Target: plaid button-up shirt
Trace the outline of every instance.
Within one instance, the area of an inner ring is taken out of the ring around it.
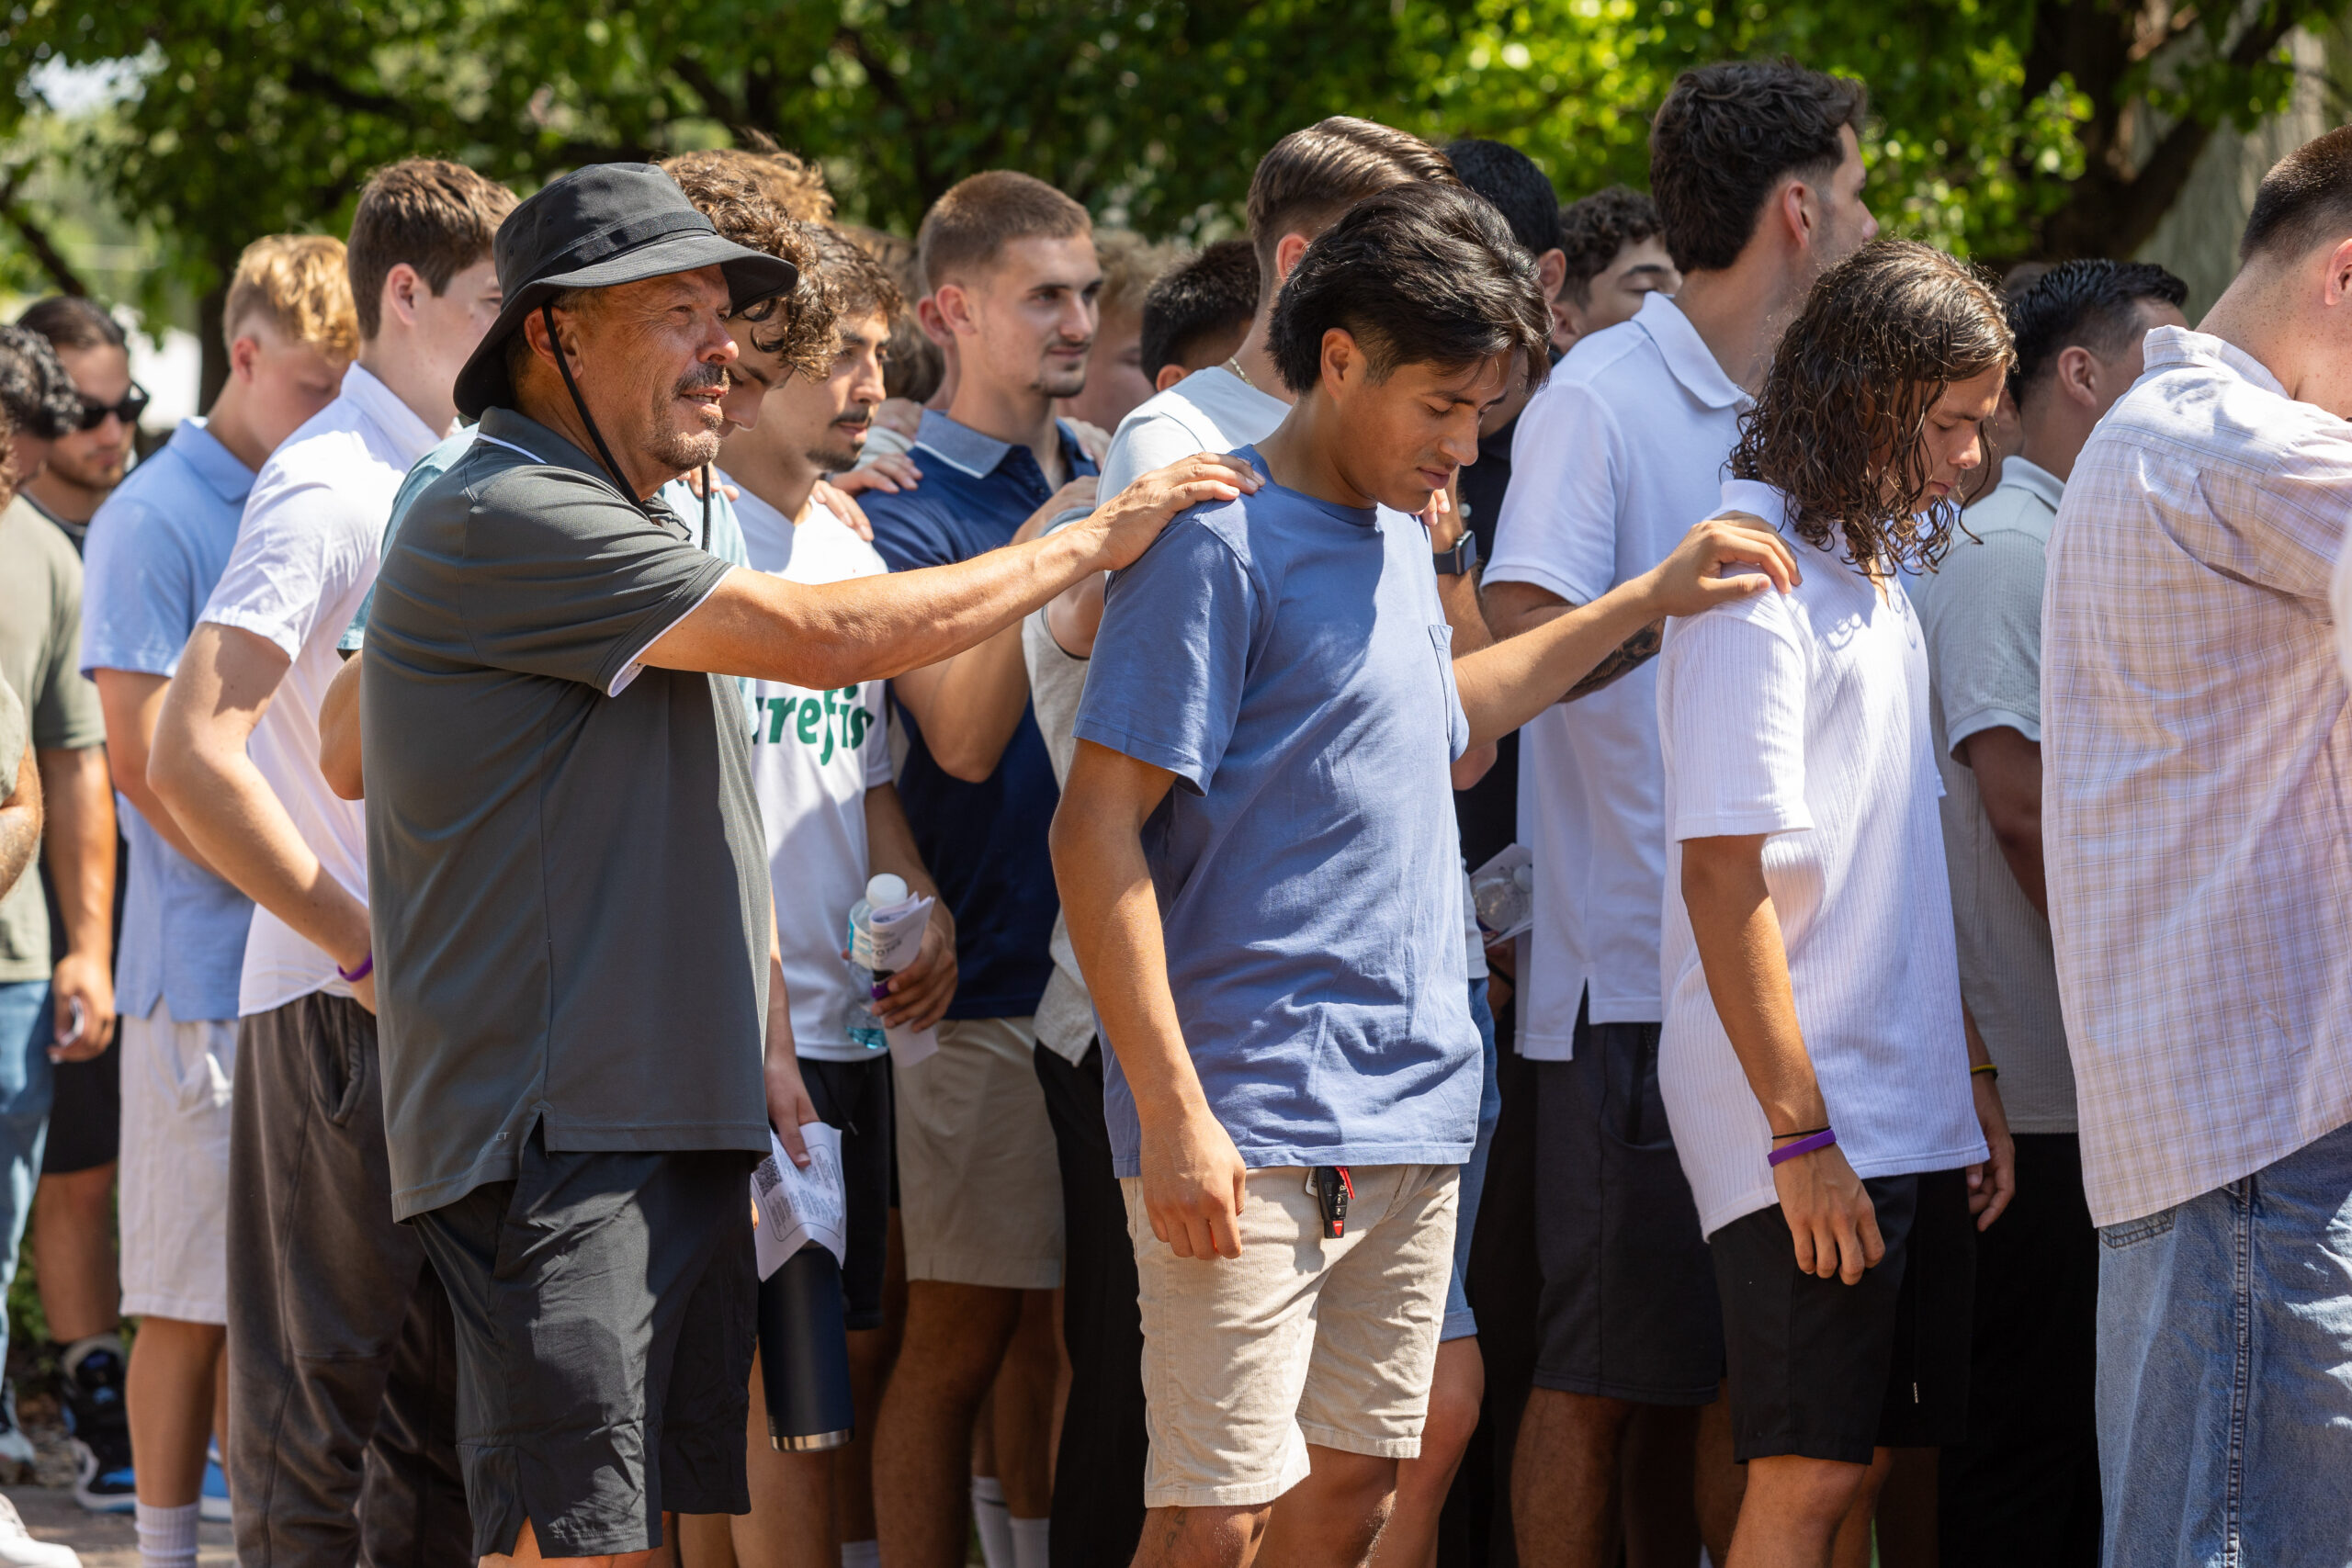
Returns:
[[[2267,367],[2220,338],[2164,326],[2145,339],[2146,373],[2097,428],[2068,481],[2049,548],[2044,610],[2044,848],[2058,976],[2077,1083],[2085,1183],[2093,1218],[2103,1225],[2145,1216],[2244,1177],[2352,1120],[2352,848],[2345,801],[2352,778],[2352,723],[2334,651],[2327,587],[2352,507],[2352,424],[2291,398]]]

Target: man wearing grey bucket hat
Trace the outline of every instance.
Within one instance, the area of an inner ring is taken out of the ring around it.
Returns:
[[[1209,457],[1149,475],[1075,527],[956,566],[812,586],[730,567],[702,552],[654,492],[714,457],[735,350],[729,316],[793,309],[794,265],[723,240],[665,175],[645,164],[584,168],[547,186],[506,220],[495,250],[506,306],[456,383],[459,410],[481,416],[480,439],[414,504],[383,564],[365,650],[361,723],[394,1210],[414,1224],[450,1294],[458,1324],[459,1443],[479,1555],[486,1561],[650,1562],[662,1543],[662,1514],[747,1512],[743,1436],[755,1296],[745,1176],[770,1139],[762,1050],[770,1000],[768,879],[741,706],[724,677],[749,675],[820,690],[884,678],[972,647],[1090,572],[1125,565],[1184,507],[1255,489],[1253,475]]]

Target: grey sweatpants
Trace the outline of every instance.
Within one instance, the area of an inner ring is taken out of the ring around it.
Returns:
[[[413,1232],[392,1219],[375,1019],[354,1001],[316,993],[242,1021],[232,1139],[229,1258],[230,1475],[240,1568],[438,1568],[472,1562],[471,1532],[455,1450],[455,1331],[448,1301]]]

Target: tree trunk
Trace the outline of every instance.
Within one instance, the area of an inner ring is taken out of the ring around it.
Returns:
[[[198,411],[209,411],[229,377],[229,364],[222,321],[227,294],[227,278],[233,271],[233,263],[222,271],[223,281],[205,292],[199,301],[198,328],[201,350],[199,386],[198,402]]]

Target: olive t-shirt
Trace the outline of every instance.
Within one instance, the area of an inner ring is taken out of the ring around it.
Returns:
[[[103,717],[95,686],[77,668],[81,637],[82,565],[70,538],[19,495],[0,511],[0,674],[16,689],[27,712],[30,745],[39,750],[79,750],[100,746],[105,740]],[[51,971],[51,929],[40,875],[28,873],[0,899],[0,983],[48,980]],[[13,773],[0,794],[14,784]]]
[[[769,919],[767,864],[741,706],[729,679],[639,666],[637,656],[707,596],[732,568],[697,548],[688,530],[657,502],[650,519],[615,490],[595,462],[553,431],[512,411],[491,410],[468,452],[417,499],[383,560],[364,650],[362,735],[387,1131],[395,1213],[401,1219],[452,1202],[482,1182],[510,1178],[535,1123],[551,1151],[766,1150],[762,1067]]]

